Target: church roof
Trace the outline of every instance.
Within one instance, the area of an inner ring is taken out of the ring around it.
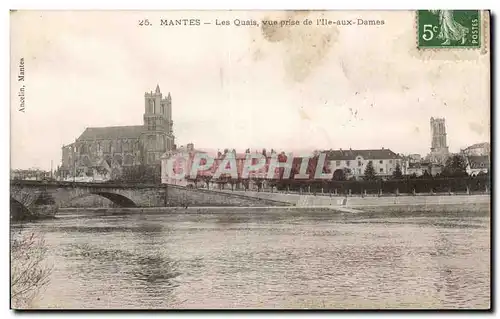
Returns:
[[[123,126],[101,127],[92,127],[86,128],[84,132],[80,136],[77,140],[79,141],[101,139],[106,139],[129,138],[139,138],[140,134],[144,131],[144,126],[140,125],[134,126]]]

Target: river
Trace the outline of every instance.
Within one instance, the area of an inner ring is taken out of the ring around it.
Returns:
[[[133,214],[99,215],[95,212],[83,211],[60,214],[57,219],[41,221],[24,225],[24,231],[36,230],[43,233],[49,249],[47,261],[53,268],[49,284],[35,301],[34,306],[41,308],[119,308],[267,308],[490,308],[490,212],[474,213],[463,212],[432,214],[415,212],[402,215],[378,213],[338,213],[331,211],[289,210],[277,208],[271,211],[247,210],[215,210],[211,213],[197,214],[195,210],[179,210],[164,214]]]

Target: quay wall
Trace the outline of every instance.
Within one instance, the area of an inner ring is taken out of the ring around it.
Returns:
[[[342,206],[353,207],[376,206],[407,205],[434,205],[490,203],[491,197],[489,194],[459,195],[438,194],[434,195],[425,195],[385,196],[367,196],[363,197],[359,196],[350,196],[346,197],[342,196],[306,195],[263,192],[245,191],[244,194],[248,196],[253,196],[265,199],[270,199],[280,201],[287,202],[300,207],[315,206]]]

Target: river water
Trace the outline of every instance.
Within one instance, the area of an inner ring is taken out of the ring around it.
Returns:
[[[272,211],[246,210],[229,211],[217,210],[202,215],[193,210],[180,210],[166,214],[135,214],[101,215],[88,211],[61,215],[55,220],[48,220],[24,225],[24,231],[36,230],[42,232],[49,249],[47,260],[53,268],[49,284],[34,303],[35,307],[50,308],[248,308],[490,308],[490,213],[446,213],[432,214],[415,212],[402,215],[378,213],[346,213],[288,210],[280,208]]]

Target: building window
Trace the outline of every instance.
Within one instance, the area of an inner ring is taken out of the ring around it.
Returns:
[[[122,151],[122,142],[119,140],[117,140],[116,143],[115,152],[117,152],[121,153]]]
[[[383,168],[380,168],[380,172],[383,173]]]
[[[336,166],[340,166],[341,165],[341,161],[337,160],[336,162]]]
[[[111,142],[109,141],[107,141],[103,143],[104,152],[106,153],[110,153],[111,151]]]
[[[362,162],[358,160],[358,166],[362,166]]]
[[[346,166],[350,166],[350,162],[348,159],[346,162]]]
[[[125,155],[124,161],[124,165],[133,165],[134,159],[133,155],[129,154]]]
[[[392,164],[392,160],[389,160],[389,163]]]
[[[88,152],[88,146],[86,144],[82,144],[80,148],[80,154],[87,154]]]
[[[380,160],[379,163],[382,164],[383,164],[383,160]]]
[[[122,159],[123,158],[119,155],[115,155],[114,157],[114,161],[119,165],[121,166],[123,162]]]

